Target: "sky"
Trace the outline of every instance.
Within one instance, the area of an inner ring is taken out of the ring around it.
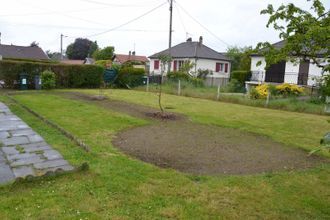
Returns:
[[[64,34],[63,43],[64,49],[78,37],[87,38],[98,43],[101,48],[114,45],[116,54],[125,54],[135,50],[137,55],[149,56],[164,49],[168,48],[169,28],[169,0],[40,0],[0,0],[0,21],[1,43],[28,46],[31,42],[36,41],[42,49],[56,52],[60,52],[60,35]],[[276,7],[291,2],[306,10],[310,8],[311,3],[304,0],[210,0],[199,1],[195,0],[174,0],[173,15],[173,35],[172,46],[185,41],[189,36],[196,42],[202,35],[204,44],[220,52],[224,52],[230,46],[253,46],[262,41],[275,42],[279,41],[278,34],[271,28],[266,28],[268,15],[260,15],[260,11],[266,8],[268,4],[272,4]],[[324,6],[329,9],[330,1],[323,1]]]

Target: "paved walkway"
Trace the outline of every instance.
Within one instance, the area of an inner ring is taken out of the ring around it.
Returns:
[[[25,123],[19,118],[16,115],[12,114],[7,106],[0,102],[0,184],[6,183],[14,180],[17,178],[24,178],[28,176],[40,176],[50,171],[64,170],[65,171],[73,170],[73,167],[65,160],[63,158],[59,152],[53,149],[46,143],[42,137],[35,132]]]

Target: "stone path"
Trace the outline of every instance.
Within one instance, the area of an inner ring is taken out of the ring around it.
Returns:
[[[18,117],[12,113],[7,106],[0,102],[0,184],[6,183],[14,180],[17,178],[24,178],[28,176],[40,176],[52,171],[54,172],[59,170],[68,171],[75,169],[65,160],[63,158],[59,152],[53,149],[46,143],[42,137],[35,132],[25,123]]]

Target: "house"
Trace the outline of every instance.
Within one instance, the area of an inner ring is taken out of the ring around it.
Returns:
[[[246,81],[246,87],[248,91],[251,86],[256,85],[264,82],[271,83],[286,83],[295,84],[303,86],[317,86],[317,81],[323,74],[323,70],[313,63],[309,61],[302,60],[298,63],[294,63],[290,61],[283,61],[276,64],[271,65],[268,69],[265,70],[266,64],[265,59],[262,55],[258,54],[251,54],[251,71],[252,75],[250,81]],[[280,49],[285,46],[285,41],[281,41],[274,44],[273,45],[275,49]],[[322,57],[322,54],[319,55]]]
[[[130,50],[128,55],[122,54],[115,54],[113,57],[113,62],[121,65],[124,64],[128,62],[131,62],[135,63],[132,65],[136,68],[142,68],[146,70],[148,69],[149,61],[149,59],[145,56],[136,55],[136,53],[134,50],[132,53]]]
[[[189,61],[195,64],[193,68],[190,73],[192,76],[196,76],[198,70],[208,70],[212,73],[207,76],[209,78],[220,78],[229,79],[230,75],[231,66],[230,59],[223,54],[216,51],[208,47],[203,44],[203,39],[201,36],[198,41],[194,42],[190,37],[187,41],[179,44],[171,48],[171,55],[172,59],[171,66],[171,71],[178,71],[185,61]],[[165,50],[150,56],[150,73],[153,73],[155,75],[161,75],[161,64],[159,58],[160,55],[169,55],[169,50],[167,49]],[[165,74],[167,71],[167,65],[165,68]]]
[[[85,58],[85,60],[72,60],[68,59],[60,60],[60,63],[74,65],[84,65],[82,64],[90,65],[95,63],[95,60],[92,58]]]
[[[8,45],[0,44],[0,56],[4,59],[24,59],[43,60],[49,60],[49,58],[43,50],[38,46],[24,46]]]

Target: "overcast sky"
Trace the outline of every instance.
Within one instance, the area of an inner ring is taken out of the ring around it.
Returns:
[[[168,47],[169,13],[169,5],[167,0],[45,0],[0,0],[0,21],[1,43],[26,46],[35,40],[45,50],[60,51],[60,34],[62,33],[67,36],[64,40],[63,47],[73,42],[76,37],[85,37],[98,42],[99,47],[114,46],[116,53],[127,53],[135,48],[137,54],[148,56]],[[259,13],[270,3],[277,7],[282,3],[292,2],[297,5],[306,9],[310,8],[311,3],[304,0],[218,0],[175,0],[173,14],[173,45],[186,40],[187,36],[196,40],[203,35],[205,45],[219,51],[225,51],[228,45],[246,46],[250,45],[254,46],[261,41],[267,41],[274,42],[278,41],[278,33],[265,27],[268,17]],[[330,1],[323,1],[327,9],[329,9]],[[142,17],[126,25],[122,25],[141,16]]]

